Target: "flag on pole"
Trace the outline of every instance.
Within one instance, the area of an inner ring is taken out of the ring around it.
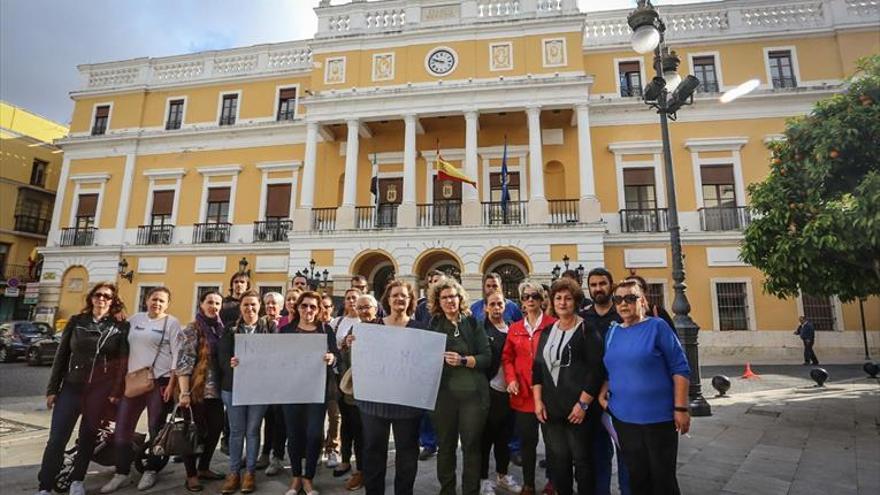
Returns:
[[[509,179],[507,161],[507,137],[505,134],[501,171],[501,205],[504,222],[507,223],[508,213],[508,209],[510,200],[509,185]]]
[[[443,180],[447,180],[471,184],[476,189],[477,185],[476,181],[470,178],[453,165],[443,159],[440,153],[439,140],[437,142],[437,156],[436,167],[438,179]]]

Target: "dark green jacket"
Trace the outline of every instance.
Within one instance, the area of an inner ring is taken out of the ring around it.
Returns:
[[[465,356],[473,356],[476,361],[475,367],[450,366],[444,362],[440,386],[441,391],[467,392],[472,391],[479,393],[482,402],[488,407],[489,401],[489,390],[486,372],[491,363],[492,355],[488,339],[483,329],[472,316],[462,317],[459,324],[460,339],[454,338],[455,326],[444,316],[434,316],[431,321],[430,330],[448,335],[446,351],[454,351]]]

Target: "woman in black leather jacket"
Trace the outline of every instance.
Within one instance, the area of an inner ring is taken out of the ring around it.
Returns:
[[[77,420],[81,414],[78,451],[71,476],[70,495],[85,495],[83,480],[94,449],[101,420],[106,417],[107,408],[114,408],[123,393],[128,354],[128,323],[125,319],[124,305],[119,298],[116,284],[101,281],[89,291],[84,309],[78,314],[71,317],[64,330],[56,355],[47,389],[47,408],[53,409],[50,434],[43,456],[38,479],[41,492],[49,492],[62,465],[64,452]]]

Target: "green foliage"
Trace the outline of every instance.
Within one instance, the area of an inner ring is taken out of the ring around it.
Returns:
[[[754,219],[746,230],[742,254],[743,260],[765,272],[765,291],[780,297],[796,296],[800,291],[819,296],[837,295],[844,301],[880,294],[880,54],[859,61],[860,70],[849,82],[846,91],[817,103],[810,115],[791,119],[786,123],[785,140],[773,143],[770,173],[766,180],[749,186]]]

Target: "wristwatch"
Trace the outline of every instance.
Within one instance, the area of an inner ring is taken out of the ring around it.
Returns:
[[[675,412],[689,412],[689,408],[687,407],[679,407],[678,406],[674,407],[674,409]]]
[[[578,403],[579,407],[585,412],[588,410],[589,404],[583,401],[580,401],[579,399]]]
[[[463,366],[467,366],[468,360],[466,356],[461,356],[460,359],[460,365]]]

